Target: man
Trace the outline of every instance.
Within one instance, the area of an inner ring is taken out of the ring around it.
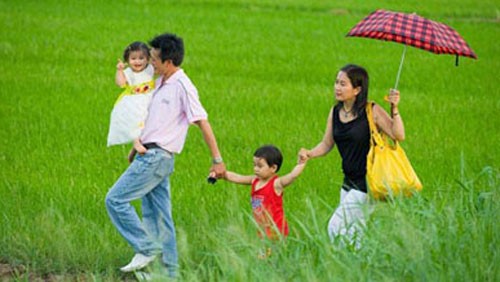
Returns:
[[[171,211],[170,176],[174,167],[174,155],[180,153],[184,145],[189,126],[192,122],[199,127],[212,156],[212,165],[210,172],[218,177],[224,175],[225,169],[214,134],[207,119],[207,114],[199,100],[197,90],[180,66],[184,56],[184,48],[182,39],[173,34],[166,33],[156,37],[150,42],[152,63],[156,74],[160,75],[156,82],[148,115],[139,141],[135,143],[129,157],[131,164],[106,195],[106,208],[113,223],[121,234],[134,249],[135,255],[129,264],[120,269],[124,272],[131,272],[145,267],[155,259],[162,252],[162,260],[171,275],[174,276],[178,267],[178,259],[174,224]],[[142,199],[142,222],[130,202],[137,199]]]

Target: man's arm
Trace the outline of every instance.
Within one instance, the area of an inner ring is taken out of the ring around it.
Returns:
[[[212,165],[209,172],[215,172],[217,178],[221,178],[225,176],[226,169],[224,164],[219,150],[217,144],[216,139],[210,124],[207,119],[202,119],[204,120],[199,120],[194,123],[199,126],[200,130],[202,131],[203,137],[211,153],[212,159]]]

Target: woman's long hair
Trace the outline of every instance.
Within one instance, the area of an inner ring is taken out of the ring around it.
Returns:
[[[348,64],[343,67],[339,70],[345,73],[348,77],[353,87],[354,88],[361,87],[361,91],[356,97],[355,101],[353,105],[352,112],[357,114],[358,117],[364,110],[367,102],[368,97],[368,93],[369,79],[367,71],[363,67],[356,65],[352,64]],[[339,102],[339,106],[343,106],[343,102]]]

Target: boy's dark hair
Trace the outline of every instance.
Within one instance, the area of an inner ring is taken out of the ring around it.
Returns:
[[[150,55],[148,46],[144,43],[139,41],[136,41],[127,46],[125,50],[124,51],[123,58],[125,62],[127,62],[129,58],[131,52],[136,51],[142,51],[147,57],[149,61]]]
[[[283,158],[282,154],[278,148],[272,145],[264,145],[256,150],[253,157],[262,158],[267,162],[269,166],[277,165],[277,168],[276,172],[278,172],[282,164]]]
[[[163,63],[167,60],[172,60],[172,63],[176,66],[180,66],[183,60],[184,56],[184,46],[182,38],[179,37],[174,34],[167,33],[157,36],[150,41],[150,45],[154,48],[160,50],[160,58]]]

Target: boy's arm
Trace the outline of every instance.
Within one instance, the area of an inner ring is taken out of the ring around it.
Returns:
[[[230,171],[226,171],[225,177],[224,179],[228,181],[233,183],[240,184],[250,185],[255,178],[255,176],[253,175],[241,175]]]
[[[291,184],[303,171],[305,167],[306,163],[305,161],[300,161],[293,169],[291,172],[283,176],[278,178],[276,182],[275,180],[274,187],[275,189],[278,194],[282,194],[281,193],[285,187]]]

